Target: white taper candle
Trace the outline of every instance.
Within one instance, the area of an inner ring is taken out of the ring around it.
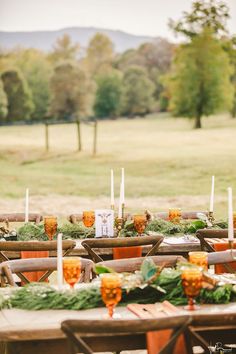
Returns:
[[[228,189],[228,239],[229,241],[233,241],[234,237],[233,218],[233,210],[232,193],[232,189],[230,186]]]
[[[111,208],[114,208],[114,203],[115,205],[114,198],[114,173],[112,168],[111,170]]]
[[[25,223],[28,223],[29,221],[29,190],[27,187],[25,197]]]
[[[212,212],[214,211],[214,192],[215,178],[216,177],[212,176],[211,192],[210,199],[210,206],[209,211]]]
[[[121,171],[121,204],[124,205],[125,205],[125,179],[124,168],[122,168]]]
[[[60,291],[63,287],[63,267],[62,250],[62,233],[59,233],[57,237],[57,282],[58,288]]]
[[[120,194],[119,201],[118,214],[118,218],[122,218],[122,182],[120,185]]]

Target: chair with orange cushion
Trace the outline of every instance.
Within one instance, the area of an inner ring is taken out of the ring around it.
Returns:
[[[57,248],[57,241],[7,241],[3,242],[3,240],[0,244],[0,261],[9,261],[9,257],[12,256],[17,259],[20,255],[22,259],[43,258],[48,257],[50,253],[55,255]],[[63,252],[63,256],[68,255],[76,245],[76,242],[72,240],[63,240],[62,245]],[[42,276],[44,276],[44,272],[33,272],[30,274],[29,272],[27,276],[29,281],[39,281]],[[47,276],[49,276],[51,272],[47,272]]]
[[[224,251],[228,249],[229,249],[228,238],[228,231],[227,229],[223,230],[215,229],[203,229],[197,231],[196,235],[200,242],[201,248],[204,251],[213,252],[217,252]],[[225,263],[222,265],[216,265],[215,267],[215,271],[217,274],[227,272],[233,273],[236,269],[236,262],[230,263],[232,264]],[[236,236],[236,229],[234,232],[234,236]],[[234,243],[234,248],[236,248],[236,243]]]
[[[198,219],[198,215],[196,214],[202,213],[200,214],[208,215],[208,212],[206,211],[182,211],[181,214],[181,218],[183,219],[190,220]],[[158,212],[153,214],[154,217],[159,218],[166,220],[170,219],[169,218],[169,213],[167,212]]]
[[[14,280],[13,274],[17,274],[20,279],[26,283],[31,283],[27,277],[27,273],[30,272],[41,271],[44,275],[37,281],[41,282],[45,281],[48,275],[57,269],[57,258],[53,257],[49,258],[37,258],[25,259],[6,261],[0,264],[0,268],[1,284],[3,287],[6,283],[12,286],[18,286]],[[85,259],[81,259],[81,275],[80,282],[84,282],[88,283],[92,278],[92,272],[94,264],[91,260]]]
[[[176,316],[166,318],[146,319],[136,319],[106,320],[67,320],[62,322],[61,327],[62,331],[66,334],[69,344],[70,354],[82,353],[89,354],[96,352],[119,352],[125,350],[147,349],[146,334],[155,331],[162,331],[168,329],[173,330],[167,341],[161,349],[161,350],[156,351],[154,347],[155,353],[165,354],[170,353],[176,353],[175,348],[178,340],[186,331],[191,321],[189,315]],[[185,349],[183,344],[178,352],[182,354],[187,353],[192,354],[192,349],[186,350]]]
[[[159,247],[164,238],[165,237],[158,235],[153,236],[148,236],[128,237],[106,238],[100,238],[88,239],[81,242],[82,246],[87,250],[88,254],[95,263],[104,261],[96,252],[95,249],[107,249],[112,248],[117,254],[121,248],[123,252],[123,258],[133,258],[142,255],[142,250],[141,246],[152,246],[148,251],[146,256],[150,256],[156,254]],[[133,251],[136,246],[138,248],[139,254],[137,255]],[[131,248],[131,257],[129,257],[129,248]],[[116,259],[120,258],[118,253]]]

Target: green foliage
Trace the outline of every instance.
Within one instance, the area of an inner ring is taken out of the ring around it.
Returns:
[[[98,77],[96,81],[97,83],[97,88],[95,100],[94,107],[95,116],[100,118],[109,117],[115,117],[119,114],[121,102],[122,90],[122,80],[120,75],[116,72],[110,72],[112,73],[102,75]]]
[[[112,68],[112,64],[114,56],[113,48],[113,44],[110,39],[106,35],[99,33],[97,33],[90,41],[87,50],[87,54],[85,59],[85,63],[89,71],[94,78],[97,75],[107,73]]]
[[[170,20],[169,26],[177,33],[183,34],[188,37],[191,38],[202,33],[203,30],[207,29],[211,29],[213,33],[221,35],[227,33],[226,27],[226,23],[230,16],[229,11],[227,4],[222,1],[214,0],[196,0],[192,2],[192,8],[190,12],[184,12],[182,19],[176,22]]]
[[[170,107],[174,114],[195,118],[195,128],[201,128],[201,117],[204,115],[208,116],[214,113],[218,110],[230,107],[232,102],[232,86],[230,82],[231,69],[228,58],[219,41],[213,37],[210,31],[206,30],[199,35],[194,37],[191,43],[180,46],[174,61],[172,76],[169,82],[169,88],[171,96]]]
[[[94,88],[85,71],[81,69],[76,65],[71,63],[64,63],[56,67],[53,75],[50,82],[51,98],[49,111],[51,116],[57,119],[63,119],[68,120],[74,117],[88,116],[91,112],[92,96]]]
[[[7,115],[8,111],[7,106],[8,103],[6,94],[3,88],[3,84],[1,79],[0,81],[0,121],[4,120],[4,119]]]
[[[134,66],[127,69],[124,73],[123,83],[124,87],[123,92],[123,100],[122,104],[123,108],[123,113],[131,117],[137,115],[144,115],[150,111],[152,107],[153,101],[153,95],[155,88],[151,80],[149,79],[145,69],[137,66]]]
[[[49,60],[54,64],[59,64],[64,62],[65,61],[74,61],[76,60],[78,56],[80,51],[80,47],[79,44],[72,44],[71,38],[68,34],[64,34],[62,37],[58,38],[54,46],[53,50],[49,55]]]
[[[8,113],[6,119],[7,121],[24,120],[29,120],[34,109],[34,105],[32,99],[32,95],[30,90],[25,79],[18,70],[9,70],[2,73],[2,78],[4,90],[7,94],[8,106]]]
[[[49,99],[50,94],[49,91],[49,83],[50,77],[52,73],[52,68],[44,53],[40,52],[39,50],[31,49],[24,50],[20,49],[22,50],[18,50],[12,54],[12,59],[17,67],[22,71],[32,93],[32,97],[35,108],[31,116],[33,120],[42,120],[46,115],[48,109]]]

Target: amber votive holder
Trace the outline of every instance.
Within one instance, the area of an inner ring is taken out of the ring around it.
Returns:
[[[169,221],[175,223],[179,223],[181,219],[182,213],[180,208],[170,208],[169,211]]]
[[[207,271],[208,269],[208,254],[207,252],[199,251],[197,252],[190,252],[188,253],[189,257],[189,262],[203,268],[203,270]]]
[[[95,212],[91,210],[89,211],[83,211],[82,218],[83,223],[87,228],[88,226],[88,228],[93,226],[95,221]]]

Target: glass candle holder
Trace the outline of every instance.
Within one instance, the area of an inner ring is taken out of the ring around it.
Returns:
[[[206,252],[189,252],[189,262],[203,268],[203,269],[207,271],[208,269],[208,253]]]
[[[45,232],[47,235],[50,241],[54,239],[53,238],[55,235],[57,231],[57,225],[58,227],[57,221],[57,217],[53,216],[47,216],[45,217],[44,218],[44,228]]]
[[[106,273],[108,274],[103,274],[101,277],[101,293],[102,299],[106,306],[108,310],[109,319],[110,318],[112,318],[114,313],[114,309],[121,299],[122,295],[121,282],[121,280],[118,274],[114,273]]]
[[[169,221],[175,223],[179,223],[181,219],[181,209],[179,208],[170,208],[169,211]]]
[[[67,258],[63,258],[63,275],[65,280],[70,286],[73,290],[75,284],[79,281],[81,273],[81,258],[79,257],[65,257]]]
[[[147,220],[146,215],[134,215],[133,219],[134,223],[134,227],[135,229],[138,233],[140,235],[144,232],[147,224]]]
[[[85,226],[88,227],[88,228],[93,226],[95,221],[95,212],[93,211],[84,211],[82,216],[82,220]]]
[[[197,306],[196,307],[194,298],[198,296],[202,287],[202,273],[200,269],[198,268],[185,268],[182,272],[181,279],[182,277],[182,284],[184,291],[184,292],[188,299],[188,305],[184,308],[187,310],[193,311],[199,308],[199,306]]]

